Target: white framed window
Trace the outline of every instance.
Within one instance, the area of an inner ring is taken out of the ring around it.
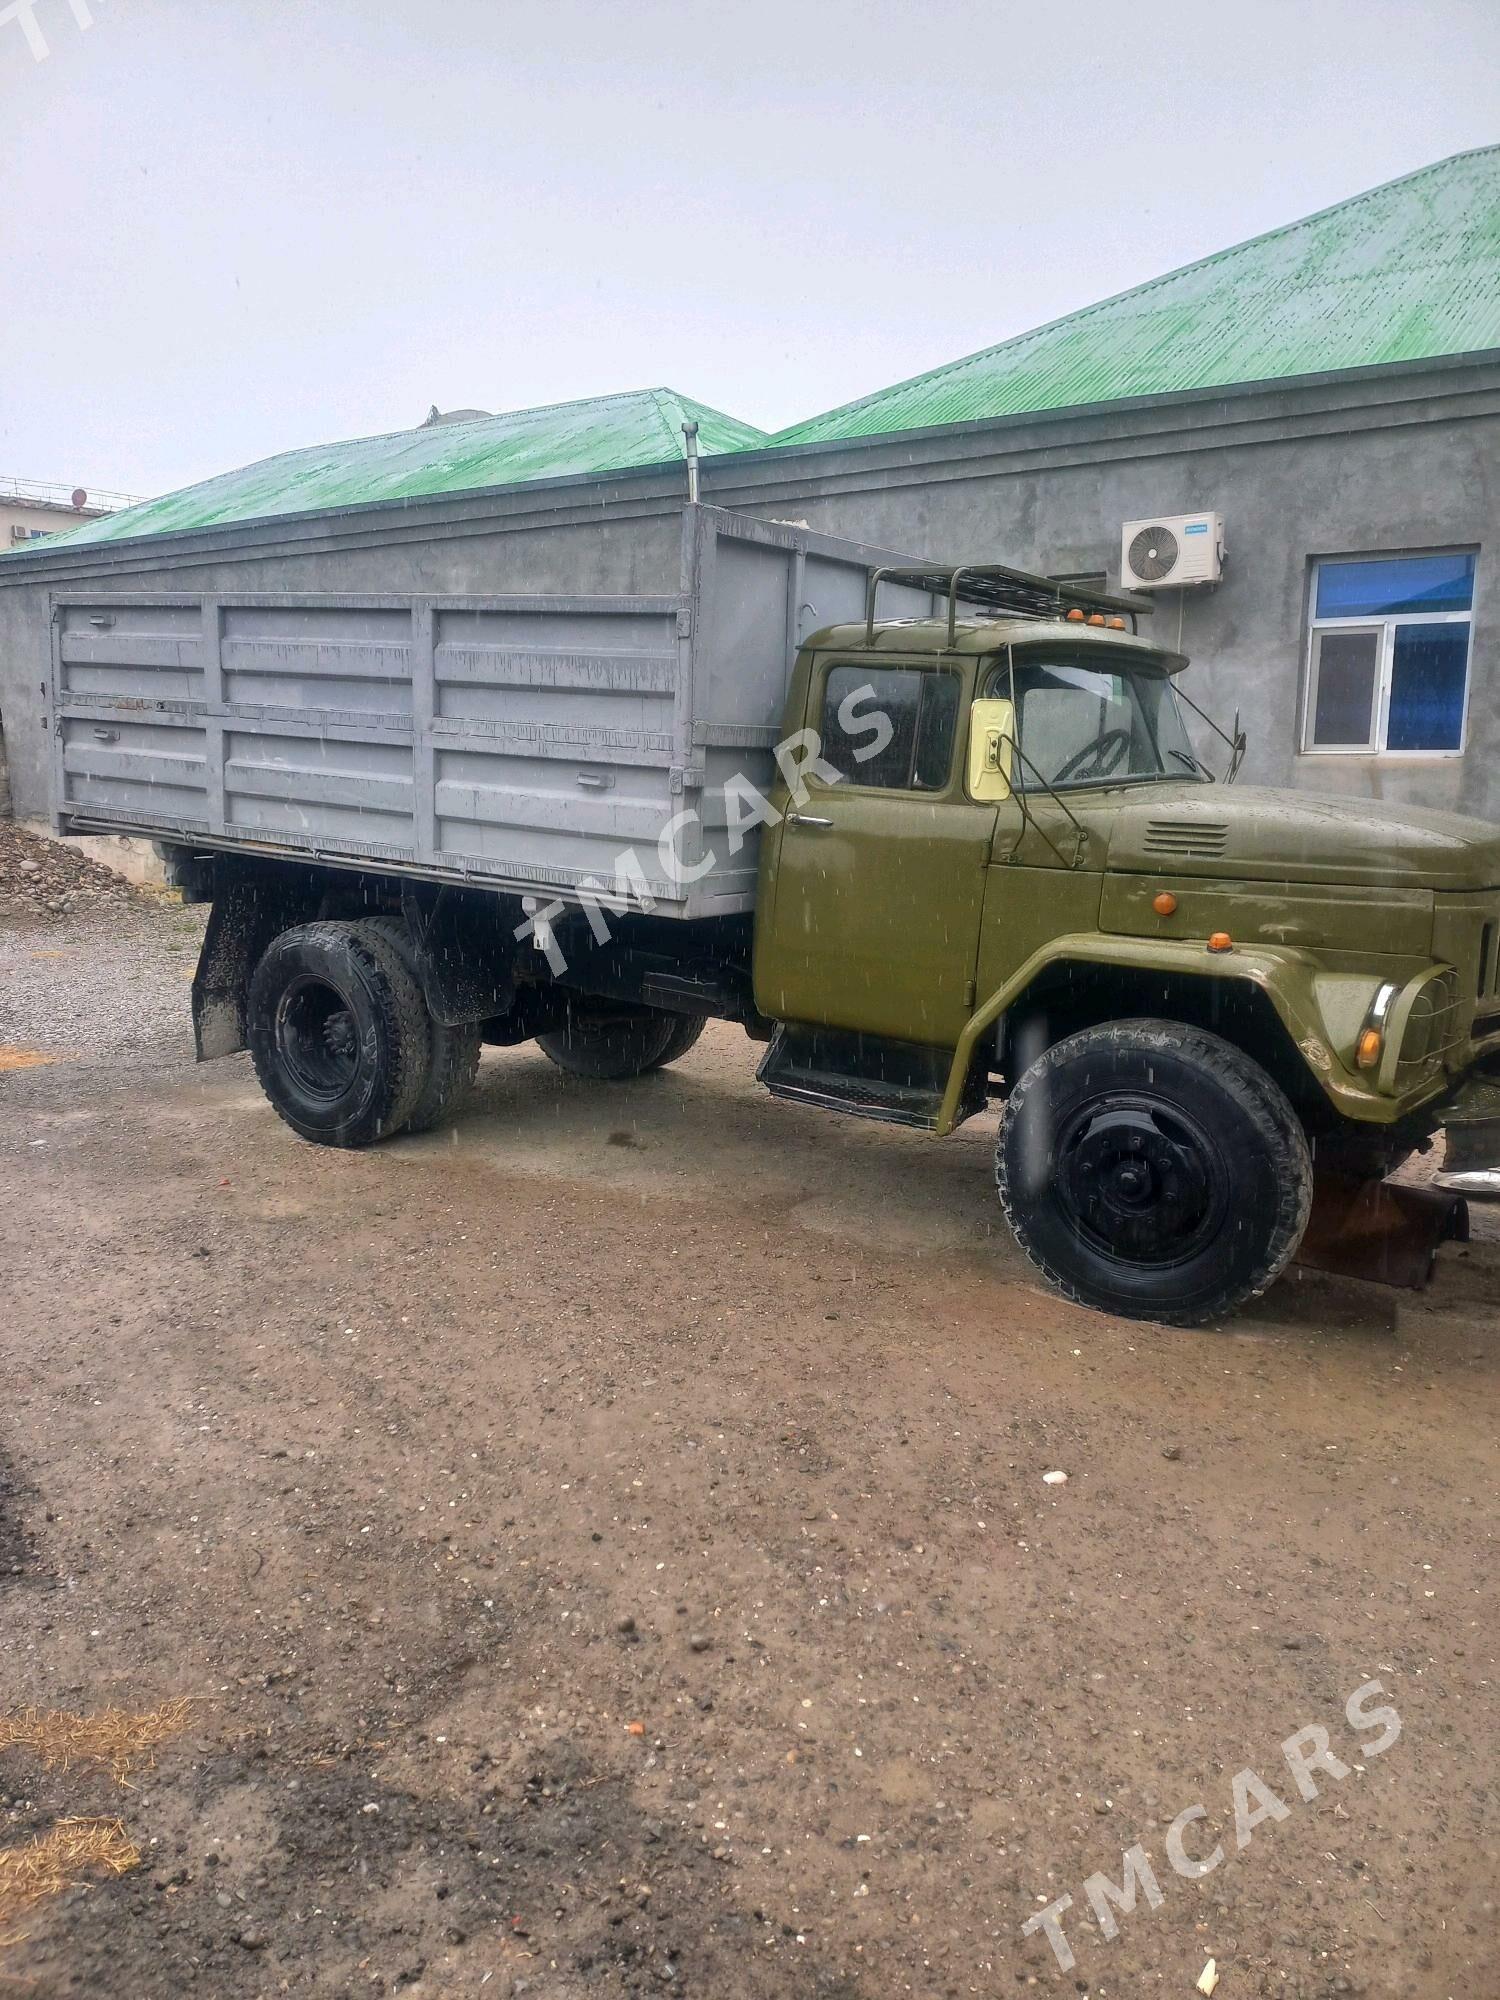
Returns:
[[[1303,753],[1323,755],[1436,756],[1461,754],[1465,746],[1476,556],[1472,553],[1442,552],[1319,560],[1314,565],[1302,740]]]

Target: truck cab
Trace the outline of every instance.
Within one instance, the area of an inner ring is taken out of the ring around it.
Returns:
[[[754,949],[755,1006],[778,1025],[760,1075],[774,1093],[945,1133],[997,1093],[1006,1103],[996,1170],[1001,1199],[1024,1248],[1058,1285],[1088,1302],[1171,1320],[1212,1318],[1268,1284],[1297,1248],[1311,1207],[1314,1160],[1375,1180],[1443,1124],[1493,1120],[1500,1061],[1500,831],[1473,820],[1217,783],[1192,743],[1177,685],[1187,661],[1138,634],[1127,602],[1102,598],[1047,615],[959,615],[958,599],[998,572],[954,572],[947,618],[848,623],[812,635],[796,662],[784,733],[818,747],[799,768],[785,763],[763,852]]]

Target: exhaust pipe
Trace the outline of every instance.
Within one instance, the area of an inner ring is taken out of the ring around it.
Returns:
[[[700,486],[698,444],[698,425],[696,421],[687,421],[681,427],[685,439],[688,488],[688,499],[690,504],[698,504],[700,496]]]

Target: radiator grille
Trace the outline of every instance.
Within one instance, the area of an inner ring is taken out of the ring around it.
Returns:
[[[1496,924],[1492,920],[1482,926],[1479,961],[1477,972],[1477,998],[1481,1001],[1496,994],[1500,989],[1500,956],[1497,952]]]
[[[1460,993],[1458,975],[1451,967],[1430,977],[1418,993],[1404,1031],[1396,1075],[1397,1090],[1414,1081],[1423,1070],[1446,1057],[1464,1038],[1464,1025],[1460,1017]]]

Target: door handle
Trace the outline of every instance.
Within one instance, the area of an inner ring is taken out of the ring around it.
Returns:
[[[787,824],[795,826],[816,829],[829,829],[835,824],[831,818],[794,812],[787,815]]]

